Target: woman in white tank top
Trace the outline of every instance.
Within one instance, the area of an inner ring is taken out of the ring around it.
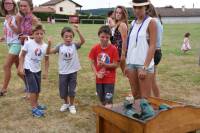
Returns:
[[[137,19],[132,22],[127,41],[127,49],[128,47],[127,54],[126,62],[127,64],[126,73],[129,79],[129,80],[131,87],[133,96],[137,99],[140,98],[148,98],[150,95],[152,81],[154,70],[154,59],[153,59],[156,46],[156,23],[154,19],[147,15],[146,11],[150,2],[147,0],[133,0],[133,5],[134,13]]]

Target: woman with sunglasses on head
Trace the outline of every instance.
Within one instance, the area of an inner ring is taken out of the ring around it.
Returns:
[[[6,16],[5,17],[5,20],[3,25],[4,37],[2,37],[0,38],[0,42],[4,41],[7,43],[8,47],[8,54],[5,61],[3,68],[4,72],[4,76],[3,83],[2,87],[0,91],[0,96],[4,96],[6,94],[9,82],[11,77],[11,72],[12,66],[14,63],[17,68],[19,64],[19,60],[18,56],[20,52],[21,48],[21,46],[20,42],[18,38],[20,33],[20,17],[17,15],[16,14],[18,10],[17,5],[14,0],[2,0],[1,7],[2,11],[2,15]]]
[[[144,98],[148,98],[150,95],[151,88],[152,84],[152,80],[154,73],[154,56],[156,45],[157,29],[155,20],[151,17],[147,15],[147,10],[150,3],[148,0],[133,0],[133,10],[136,17],[136,21],[135,19],[131,24],[131,27],[128,35],[127,44],[128,49],[127,52],[127,56],[126,61],[127,65],[126,70],[126,75],[128,76],[133,96],[137,99]]]
[[[118,50],[120,66],[123,73],[124,73],[125,67],[125,59],[126,49],[126,45],[128,29],[128,14],[126,8],[122,6],[117,6],[114,12],[115,18],[115,24],[114,29],[115,29],[113,37],[111,41],[112,44],[116,46]]]

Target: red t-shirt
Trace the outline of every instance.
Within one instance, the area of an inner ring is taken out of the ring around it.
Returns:
[[[100,44],[96,44],[91,50],[89,54],[89,58],[94,61],[94,64],[97,71],[98,72],[103,71],[101,72],[105,73],[104,77],[101,79],[96,77],[96,83],[103,84],[101,83],[106,84],[114,84],[115,82],[116,73],[116,69],[110,69],[98,66],[98,61],[102,61],[106,63],[107,64],[109,64],[115,62],[113,61],[118,62],[119,59],[118,54],[117,48],[111,44],[110,44],[104,49],[101,48]]]

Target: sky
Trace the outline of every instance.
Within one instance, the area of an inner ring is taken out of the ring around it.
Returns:
[[[81,9],[88,9],[105,8],[116,7],[118,5],[122,5],[127,7],[131,7],[131,1],[133,0],[73,0],[73,1],[78,3],[84,7]],[[173,7],[180,8],[183,6],[185,6],[187,8],[193,8],[193,4],[195,8],[200,8],[200,0],[151,0],[154,6],[159,7],[163,7],[168,5],[172,5]],[[34,4],[35,5],[39,5],[45,2],[50,1],[48,0],[33,0]]]

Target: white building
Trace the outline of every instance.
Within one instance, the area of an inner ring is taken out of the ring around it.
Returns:
[[[76,10],[81,10],[82,5],[79,4],[71,0],[51,0],[41,5],[40,6],[40,7],[47,8],[51,8],[55,10],[55,14],[71,15],[76,15]]]

